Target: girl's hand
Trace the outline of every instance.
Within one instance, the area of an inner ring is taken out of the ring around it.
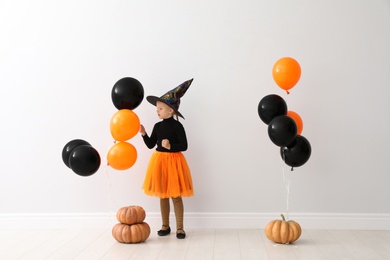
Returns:
[[[145,134],[146,134],[144,126],[141,124],[140,127],[139,131],[143,137]]]
[[[169,140],[167,139],[163,139],[161,144],[162,146],[163,147],[169,150],[170,150],[171,146]]]

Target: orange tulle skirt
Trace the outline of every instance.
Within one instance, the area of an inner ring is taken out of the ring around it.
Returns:
[[[163,152],[155,151],[152,155],[148,166],[143,186],[145,194],[162,198],[167,198],[186,197],[193,196],[194,193],[190,169],[184,156],[181,152]]]

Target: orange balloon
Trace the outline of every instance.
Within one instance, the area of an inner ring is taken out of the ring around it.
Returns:
[[[119,142],[115,144],[108,150],[107,157],[108,165],[115,169],[120,170],[125,170],[133,166],[135,163],[137,159],[137,151],[135,147],[131,144],[126,142]]]
[[[113,137],[116,141],[124,141],[128,140],[133,137],[138,133],[140,126],[140,121],[137,115],[131,110],[125,109],[121,109],[115,113],[111,119],[110,124],[110,130]]]
[[[288,90],[294,87],[299,80],[301,75],[301,69],[299,63],[294,59],[289,57],[285,57],[280,59],[274,64],[273,68],[272,73],[274,80],[279,87],[285,90],[286,90],[287,94],[289,94]]]
[[[303,122],[300,116],[296,112],[292,111],[287,111],[287,116],[291,117],[295,122],[297,127],[297,135],[301,135],[303,128]]]

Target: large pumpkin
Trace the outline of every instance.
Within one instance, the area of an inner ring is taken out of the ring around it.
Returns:
[[[115,239],[119,242],[124,243],[139,243],[145,241],[149,236],[151,231],[150,230],[150,226],[145,222],[141,222],[143,223],[139,223],[131,225],[130,225],[119,223],[115,225],[114,226],[112,230],[112,234]]]
[[[268,239],[269,239],[274,242],[283,244],[292,243],[297,240],[300,236],[302,231],[300,225],[296,222],[292,220],[286,221],[284,216],[285,215],[281,214],[282,220],[274,220],[268,223],[268,224],[265,229],[265,233]]]
[[[116,216],[117,220],[121,223],[131,225],[137,223],[141,223],[145,220],[146,214],[144,209],[140,206],[126,206],[128,207],[123,207],[118,210]]]

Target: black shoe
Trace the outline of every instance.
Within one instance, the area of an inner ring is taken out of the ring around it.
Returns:
[[[177,238],[180,239],[184,239],[186,236],[186,232],[185,234],[184,230],[181,229],[177,230],[182,232],[177,232],[176,235]]]
[[[169,226],[166,230],[160,230],[157,232],[159,236],[165,236],[169,234],[170,234],[171,230]]]

